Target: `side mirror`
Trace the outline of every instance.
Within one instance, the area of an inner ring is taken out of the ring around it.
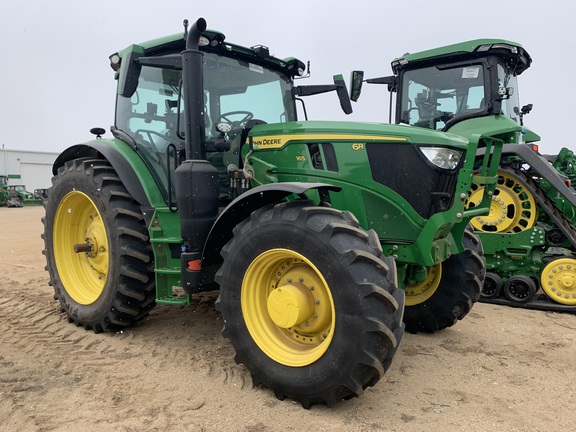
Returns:
[[[351,104],[350,99],[348,92],[347,87],[342,75],[334,75],[333,77],[334,83],[336,87],[336,91],[340,102],[341,107],[345,114],[351,114],[353,111]]]
[[[352,71],[351,75],[350,84],[350,100],[355,102],[359,99],[361,92],[363,81],[364,75],[364,71]]]
[[[335,91],[336,91],[339,99],[342,110],[347,114],[353,113],[353,111],[347,87],[342,75],[333,75],[334,84],[328,85],[310,85],[293,87],[292,91],[294,96],[308,96]]]

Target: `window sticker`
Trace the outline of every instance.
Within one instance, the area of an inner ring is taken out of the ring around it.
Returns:
[[[462,78],[476,79],[479,75],[480,67],[478,66],[474,66],[476,67],[464,67],[462,70]]]
[[[257,65],[250,63],[249,64],[249,69],[252,71],[257,72],[262,74],[264,73],[263,68],[262,66]]]

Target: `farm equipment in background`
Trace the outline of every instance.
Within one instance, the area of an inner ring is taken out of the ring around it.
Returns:
[[[576,198],[571,184],[576,178],[576,159],[572,150],[564,148],[556,155],[541,155],[536,144],[541,138],[524,126],[524,118],[532,109],[532,104],[520,105],[518,89],[518,76],[531,66],[531,57],[520,44],[500,39],[480,39],[406,55],[392,61],[393,76],[369,79],[365,82],[387,85],[390,92],[390,122],[395,111],[395,122],[459,135],[468,138],[477,135],[499,139],[505,142],[498,180],[489,215],[477,217],[471,221],[484,247],[488,271],[480,300],[485,302],[545,310],[576,312]],[[473,186],[466,206],[471,209],[484,194],[481,186]],[[362,82],[362,72],[353,72],[353,79]],[[392,93],[396,95],[394,109]]]
[[[42,199],[37,198],[34,193],[27,191],[25,185],[12,185],[8,187],[18,198],[22,206],[38,206],[42,205]]]
[[[22,204],[16,192],[9,187],[8,182],[8,176],[0,176],[0,207],[22,207]]]
[[[40,189],[35,189],[33,194],[35,199],[38,200],[42,201],[48,198],[48,189],[46,188],[38,188]]]
[[[467,315],[479,295],[486,271],[482,248],[469,226],[470,218],[488,213],[502,146],[499,139],[473,137],[469,140],[435,131],[392,125],[307,120],[303,97],[335,90],[345,113],[352,112],[348,92],[341,75],[328,85],[294,85],[307,69],[299,59],[272,57],[265,46],[243,47],[227,42],[223,33],[207,29],[201,18],[183,33],[131,46],[109,57],[118,83],[113,139],[103,139],[104,128],[91,129],[97,139],[66,149],[55,162],[43,220],[47,268],[56,298],[71,323],[96,331],[118,331],[142,321],[155,305],[187,305],[197,293],[220,289],[216,305],[225,323],[223,334],[235,348],[237,363],[246,365],[256,385],[271,387],[278,398],[292,397],[306,407],[318,402],[330,404],[356,396],[379,380],[388,368],[405,330],[433,332],[450,326]],[[474,208],[464,208],[473,179],[485,196]],[[479,147],[486,149],[480,175],[472,176]],[[305,114],[305,121],[297,120],[298,105]]]
[[[35,205],[41,205],[42,201],[35,198],[33,194],[27,191],[24,185],[8,185],[8,176],[0,176],[0,207],[19,207]]]

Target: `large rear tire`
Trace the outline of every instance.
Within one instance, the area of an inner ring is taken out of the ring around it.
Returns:
[[[141,321],[155,305],[155,291],[152,253],[144,220],[138,204],[130,195],[109,163],[101,159],[75,159],[67,162],[53,179],[53,185],[45,202],[44,232],[45,250],[50,281],[55,291],[55,296],[70,321],[98,333],[106,330],[117,331]]]
[[[350,213],[313,205],[310,201],[295,201],[259,209],[235,228],[233,238],[221,251],[225,261],[215,277],[221,289],[217,305],[226,325],[222,334],[231,341],[236,351],[236,362],[244,364],[253,376],[254,386],[263,385],[273,389],[278,398],[290,397],[297,400],[306,408],[315,403],[335,404],[339,400],[358,396],[364,388],[374,385],[383,375],[389,366],[403,334],[402,318],[405,294],[397,288],[395,264],[392,259],[383,256],[376,233],[363,231]]]
[[[407,287],[406,304],[404,319],[406,326],[406,331],[413,333],[423,332],[432,333],[449,327],[465,317],[479,298],[486,274],[486,267],[482,245],[478,237],[473,232],[469,226],[465,231],[463,241],[465,251],[457,255],[454,255],[444,262],[434,267],[430,279],[425,281],[425,290]],[[410,294],[415,291],[415,295]]]

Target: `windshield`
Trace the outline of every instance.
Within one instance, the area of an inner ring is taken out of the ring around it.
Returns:
[[[277,123],[297,120],[291,91],[292,83],[290,78],[275,71],[266,69],[261,66],[236,59],[218,56],[213,53],[204,53],[204,101],[205,137],[208,141],[218,135],[215,126],[217,122],[228,122],[233,126],[227,137],[230,141],[239,140],[242,128],[249,119],[256,119],[269,123]],[[131,98],[118,96],[116,115],[116,127],[126,133],[135,141],[138,151],[163,189],[167,191],[168,171],[174,169],[174,160],[168,161],[167,152],[183,148],[184,120],[184,106],[180,107],[180,121],[178,121],[178,93],[182,72],[178,69],[167,69],[149,66],[142,66],[137,88]],[[229,152],[239,151],[233,148]]]
[[[486,108],[484,82],[484,69],[482,64],[462,66],[446,69],[439,69],[435,66],[405,72],[402,79],[399,122],[420,127],[437,130],[442,130],[448,121],[456,116],[484,111]]]

